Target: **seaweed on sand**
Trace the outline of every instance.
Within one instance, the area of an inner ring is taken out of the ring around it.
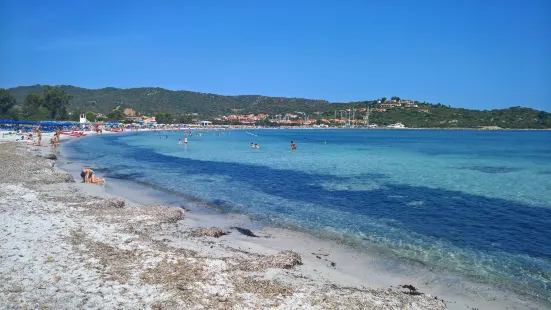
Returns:
[[[206,227],[202,227],[193,230],[190,235],[194,237],[200,237],[205,236],[217,238],[227,234],[221,229],[216,227],[204,228]]]
[[[237,227],[231,227],[229,228],[237,230],[240,233],[249,237],[258,237],[258,236],[254,234],[251,230],[243,228]]]
[[[290,269],[294,268],[295,266],[302,265],[302,260],[300,255],[295,252],[287,250],[284,250],[272,255],[265,256],[259,255],[255,258],[251,260],[245,260],[238,263],[234,268],[238,270],[249,271],[263,271],[269,268]]]
[[[410,290],[407,292],[403,292],[403,293],[411,295],[421,295],[424,293],[419,292],[416,287],[415,287],[412,285],[399,285],[399,287],[404,288]]]
[[[272,280],[257,279],[253,277],[247,277],[237,276],[232,279],[232,282],[235,288],[236,292],[241,293],[250,293],[259,295],[265,298],[269,298],[291,296],[293,292],[292,288]]]

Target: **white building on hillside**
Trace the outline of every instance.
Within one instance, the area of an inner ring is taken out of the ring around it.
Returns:
[[[208,121],[198,121],[200,122],[196,122],[201,126],[204,127],[212,125],[212,122]]]

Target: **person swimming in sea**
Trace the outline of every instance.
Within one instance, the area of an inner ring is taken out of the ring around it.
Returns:
[[[184,144],[187,145],[188,143],[188,139],[186,136],[184,139]]]
[[[259,149],[261,147],[257,146],[259,145],[255,143],[254,146],[255,149]]]
[[[251,142],[250,147],[250,148],[254,148],[255,146],[253,142]]]
[[[181,139],[178,139],[178,145],[181,145],[182,143]]]
[[[291,149],[292,151],[296,150],[296,145],[294,141],[291,141]]]

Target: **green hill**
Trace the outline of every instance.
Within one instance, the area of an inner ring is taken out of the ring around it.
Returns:
[[[160,88],[138,88],[122,89],[116,88],[88,89],[64,85],[58,87],[73,96],[69,109],[107,114],[116,107],[131,108],[138,112],[151,115],[160,112],[169,112],[175,115],[190,113],[197,113],[203,118],[211,118],[219,115],[259,113],[273,114],[303,112],[311,115],[311,118],[333,118],[336,111],[344,109],[372,107],[379,107],[374,101],[343,103],[330,103],[326,101],[297,98],[269,97],[254,95],[230,96],[184,91],[173,91]],[[527,128],[551,128],[551,113],[520,107],[496,110],[473,110],[449,107],[444,105],[415,102],[419,108],[389,108],[384,112],[373,112],[370,116],[370,124],[386,125],[401,122],[408,127],[431,128],[470,128],[480,126],[494,126],[520,129]],[[43,93],[43,85],[13,87],[8,91],[15,97],[19,105],[23,104],[25,97],[28,93]],[[364,114],[356,113],[357,120],[363,118]]]
[[[326,110],[329,106],[328,101],[296,98],[270,97],[253,95],[233,96],[225,96],[213,94],[187,91],[173,91],[161,88],[138,88],[122,89],[116,88],[88,89],[63,85],[58,87],[72,95],[71,108],[105,114],[118,106],[122,108],[131,108],[143,114],[153,114],[157,112],[169,112],[174,114],[195,113],[205,117],[237,113],[280,113],[292,111],[303,111],[308,113]],[[16,98],[18,103],[22,104],[27,93],[42,93],[43,86],[39,85],[23,86],[9,89],[10,93]]]
[[[470,128],[484,126],[496,126],[501,128],[520,129],[538,129],[551,128],[551,114],[543,111],[537,111],[529,108],[513,107],[507,109],[491,110],[473,110],[433,105],[426,105],[429,111],[428,113],[419,112],[418,110],[393,108],[381,113],[371,113],[370,122],[382,125],[386,125],[398,122],[401,122],[408,127],[417,128]]]

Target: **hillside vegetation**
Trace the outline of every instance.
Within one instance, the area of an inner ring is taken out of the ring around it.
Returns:
[[[406,127],[415,128],[470,128],[486,126],[496,126],[501,128],[518,129],[540,129],[551,128],[551,113],[520,107],[512,107],[507,109],[485,110],[474,110],[459,108],[455,108],[442,105],[428,104],[420,104],[418,109],[407,108],[391,108],[384,112],[371,112],[369,119],[370,124],[376,124],[383,126],[399,122],[403,123]],[[332,113],[323,113],[324,117],[333,117]],[[418,110],[421,109],[428,109],[429,113],[421,112]]]
[[[283,113],[298,110],[309,113],[327,110],[329,106],[328,101],[296,98],[290,98],[270,97],[254,95],[232,96],[224,96],[220,95],[187,91],[173,91],[161,88],[138,88],[122,89],[116,88],[88,89],[63,85],[58,88],[72,95],[71,108],[106,114],[118,106],[122,108],[131,108],[143,114],[148,114],[152,115],[158,112],[167,112],[175,114],[194,113],[207,117],[233,113]],[[43,85],[25,86],[9,89],[10,93],[15,97],[18,103],[22,103],[28,93],[43,93]]]
[[[63,85],[56,88],[65,93],[71,98],[66,110],[108,114],[116,108],[131,108],[142,114],[151,115],[166,113],[177,115],[197,113],[201,118],[209,119],[220,115],[239,114],[281,114],[299,111],[318,119],[324,118],[331,119],[337,110],[357,108],[377,107],[376,101],[368,101],[345,103],[329,103],[328,101],[297,98],[270,97],[254,95],[230,96],[184,91],[173,91],[161,88],[138,88],[124,89],[114,88],[88,89]],[[418,103],[418,108],[389,108],[384,112],[374,112],[370,114],[370,124],[386,125],[399,122],[409,127],[430,128],[468,128],[480,126],[494,126],[519,129],[527,128],[551,128],[551,113],[520,107],[496,110],[473,110],[449,107],[441,104]],[[45,91],[43,85],[17,87],[7,90],[15,98],[16,106],[23,108],[27,94],[41,94]],[[356,113],[356,119],[362,119],[365,114]],[[429,112],[421,112],[422,108]]]

